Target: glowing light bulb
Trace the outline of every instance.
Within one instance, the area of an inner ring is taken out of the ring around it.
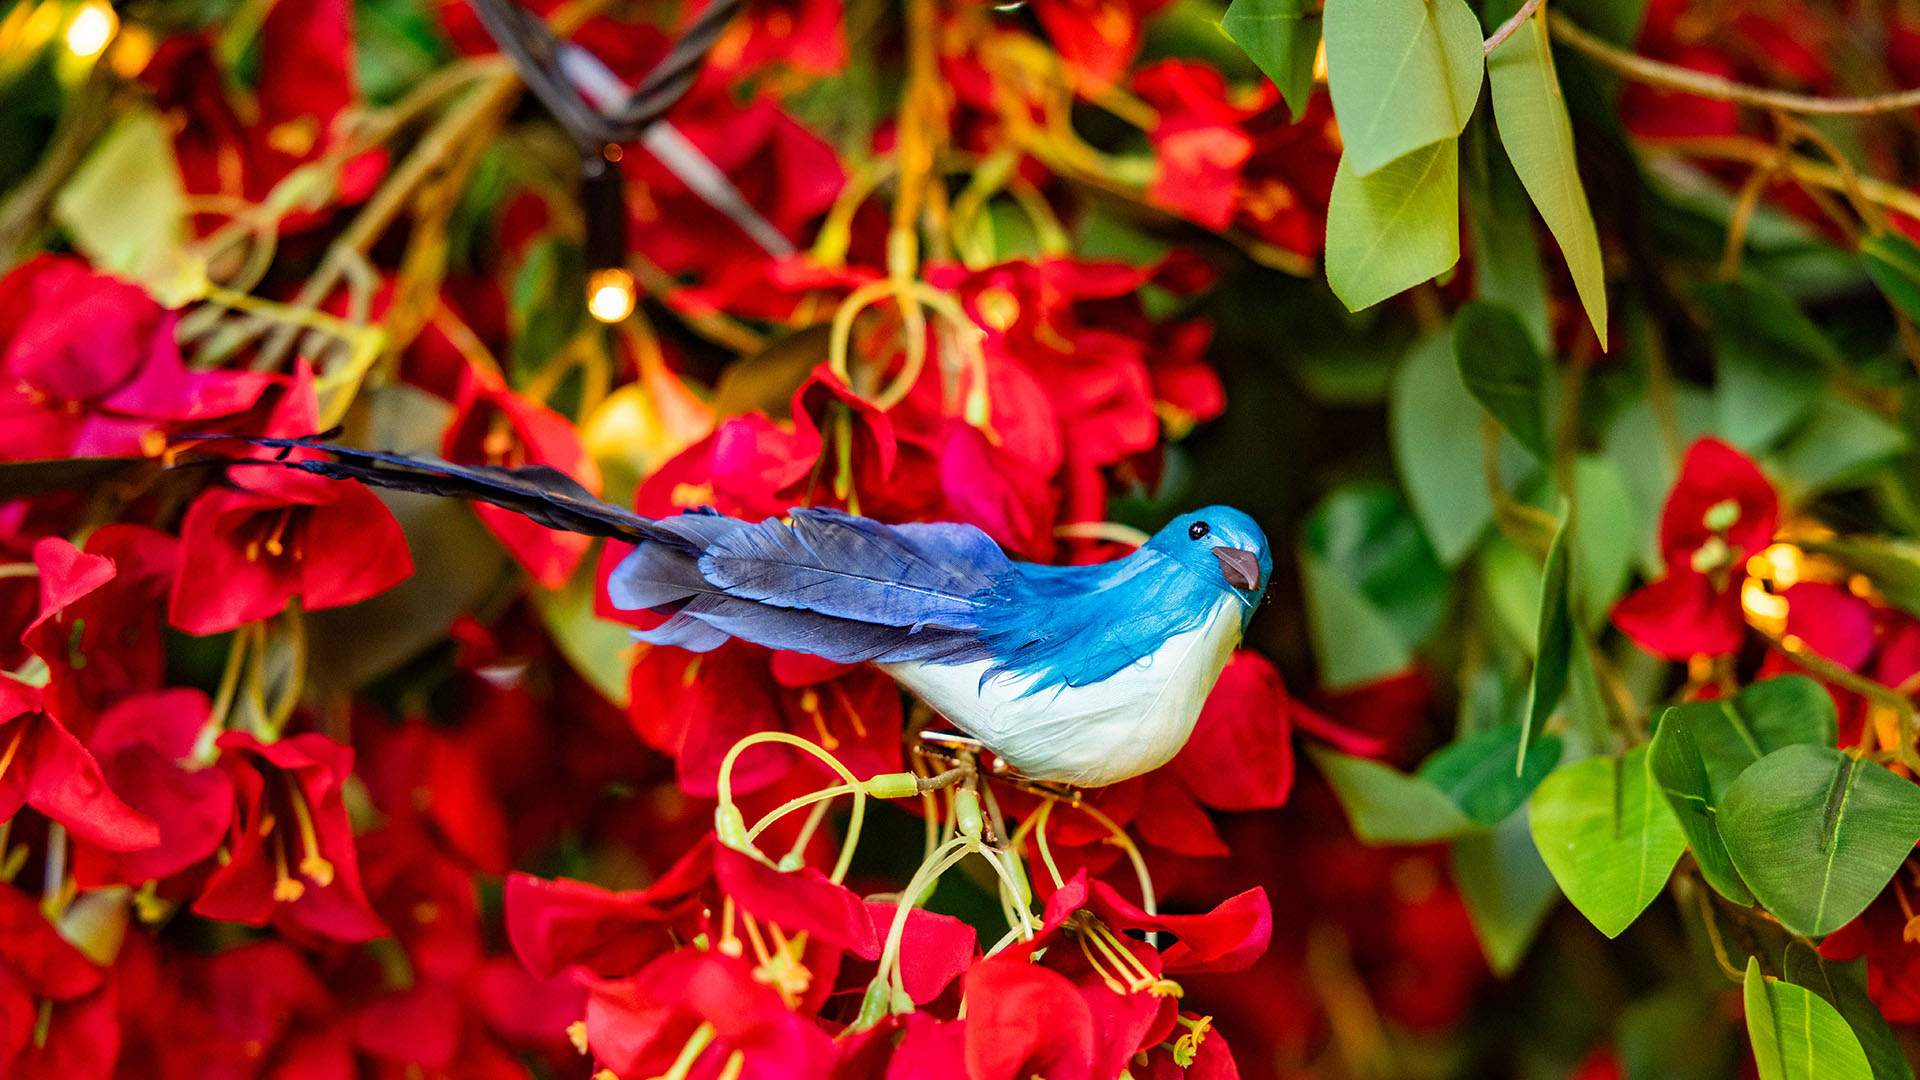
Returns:
[[[610,324],[619,323],[632,314],[636,301],[636,287],[632,275],[623,268],[605,268],[593,272],[588,279],[587,300],[588,311],[596,320]]]
[[[118,16],[109,5],[101,0],[92,0],[76,12],[65,33],[65,44],[69,51],[81,58],[91,58],[101,53],[108,45],[119,28]]]

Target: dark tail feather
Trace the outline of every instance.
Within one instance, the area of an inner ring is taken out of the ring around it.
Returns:
[[[277,438],[228,435],[182,435],[178,441],[237,441],[281,451],[275,458],[235,458],[227,464],[285,467],[332,479],[353,479],[376,487],[483,502],[512,510],[551,528],[592,536],[610,537],[630,542],[667,539],[653,521],[597,498],[564,473],[543,464],[511,468],[459,465],[331,444],[316,438]],[[294,459],[287,456],[295,450],[318,451],[331,457]]]

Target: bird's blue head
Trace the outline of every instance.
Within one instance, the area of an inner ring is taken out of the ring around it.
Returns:
[[[1261,601],[1273,568],[1269,545],[1262,529],[1245,513],[1229,507],[1215,505],[1181,515],[1159,530],[1145,545],[1205,579],[1233,592],[1246,605],[1249,617]]]

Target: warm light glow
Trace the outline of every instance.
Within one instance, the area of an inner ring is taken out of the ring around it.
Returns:
[[[1742,606],[1749,623],[1766,632],[1777,636],[1785,630],[1788,613],[1788,602],[1785,597],[1769,592],[1761,582],[1750,578],[1743,585],[1741,592]]]
[[[65,35],[65,44],[69,51],[82,58],[92,58],[104,50],[118,29],[119,20],[112,8],[100,0],[95,0],[80,8],[68,26]]]
[[[636,288],[632,275],[624,269],[610,268],[594,271],[588,280],[588,310],[596,320],[610,324],[619,323],[633,313],[636,301]]]

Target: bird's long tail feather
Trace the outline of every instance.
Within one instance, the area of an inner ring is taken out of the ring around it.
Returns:
[[[332,479],[354,479],[375,487],[484,502],[518,512],[546,526],[565,531],[634,542],[659,538],[656,526],[648,519],[595,497],[565,473],[543,464],[512,468],[455,464],[339,445],[316,438],[280,438],[232,435],[194,435],[180,437],[183,442],[234,441],[280,451],[274,458],[235,458],[231,465],[268,465],[289,468]],[[291,457],[295,450],[320,452],[327,458]]]

